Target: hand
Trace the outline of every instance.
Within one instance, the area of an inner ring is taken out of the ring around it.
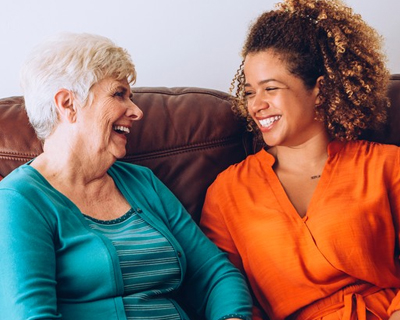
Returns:
[[[400,310],[393,312],[391,316],[390,315],[389,320],[400,320]]]

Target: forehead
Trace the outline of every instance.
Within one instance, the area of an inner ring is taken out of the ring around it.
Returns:
[[[119,87],[123,88],[128,89],[130,88],[127,79],[119,80],[116,79],[111,77],[108,77],[103,79],[98,82],[92,87],[93,91],[101,90],[102,91],[110,91],[114,90]]]
[[[276,53],[272,51],[263,51],[261,52],[251,53],[247,55],[244,61],[243,69],[245,78],[247,83],[259,82],[268,79],[274,79],[287,80],[293,76],[289,70],[287,62],[283,58],[283,56]]]
[[[285,71],[289,73],[288,69],[288,65],[283,55],[282,55],[270,50],[258,52],[253,53],[249,53],[245,58],[244,63],[244,71],[246,72],[253,71],[254,68],[259,69],[274,70],[278,70]]]

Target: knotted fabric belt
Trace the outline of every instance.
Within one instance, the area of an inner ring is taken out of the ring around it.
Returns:
[[[338,314],[335,319],[350,320],[367,320],[367,310],[370,311],[374,319],[381,319],[383,318],[373,311],[368,309],[365,300],[366,297],[382,290],[389,290],[390,291],[389,295],[393,297],[398,289],[383,289],[368,283],[360,282],[346,287],[328,297],[318,300],[310,305],[300,310],[287,318],[289,320],[313,320],[322,318],[338,311],[343,312],[342,317]],[[383,296],[387,296],[386,292]],[[328,317],[332,319],[336,317]]]

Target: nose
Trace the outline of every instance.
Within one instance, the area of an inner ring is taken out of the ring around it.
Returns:
[[[130,104],[128,109],[126,115],[133,120],[140,120],[143,116],[143,111],[132,101],[130,101]]]
[[[247,106],[249,110],[250,113],[257,114],[257,113],[269,108],[269,104],[265,98],[263,94],[259,93],[255,93],[254,96],[248,99],[247,100]]]

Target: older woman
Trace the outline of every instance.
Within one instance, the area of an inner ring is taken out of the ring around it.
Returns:
[[[131,100],[130,86],[136,80],[135,68],[127,52],[104,37],[87,34],[64,34],[39,46],[32,54],[23,68],[22,83],[29,120],[43,143],[43,153],[5,178],[0,185],[0,244],[1,260],[0,283],[0,319],[7,319],[166,319],[189,319],[175,298],[182,294],[197,311],[204,312],[207,319],[250,319],[251,304],[246,285],[242,277],[219,250],[204,236],[172,193],[146,168],[116,161],[125,155],[126,136],[134,122],[142,118],[142,111]]]

